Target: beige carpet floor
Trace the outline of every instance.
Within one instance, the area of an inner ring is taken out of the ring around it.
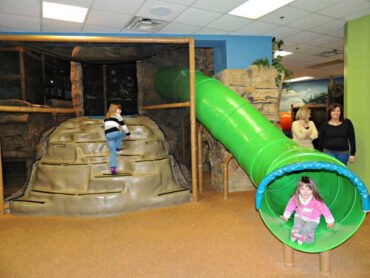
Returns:
[[[9,215],[0,218],[0,278],[65,277],[106,277],[110,278],[121,277],[205,278],[270,277],[322,277],[319,273],[319,255],[302,253],[295,251],[295,268],[286,268],[283,264],[282,245],[266,228],[254,206],[254,192],[231,193],[229,200],[223,200],[223,194],[207,185],[198,203],[188,203],[180,206],[142,211],[113,217],[99,218],[29,217]],[[367,216],[362,226],[353,237],[331,252],[332,277],[370,277],[370,222]]]

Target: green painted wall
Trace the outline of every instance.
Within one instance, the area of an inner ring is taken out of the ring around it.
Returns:
[[[370,15],[348,22],[346,25],[345,32],[344,61],[345,59],[344,72],[344,103],[345,117],[350,118],[355,127],[357,152],[356,153],[356,162],[348,167],[363,180],[368,189],[370,189]]]

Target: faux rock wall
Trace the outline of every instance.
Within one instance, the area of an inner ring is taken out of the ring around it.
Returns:
[[[248,69],[227,69],[218,73],[213,77],[220,81],[239,95],[247,100],[270,121],[278,127],[280,122],[279,107],[282,88],[275,85],[275,79],[277,72],[275,68],[271,67],[260,67],[253,65]],[[229,153],[219,141],[215,140],[208,132],[204,132],[209,146],[209,161],[212,169],[211,180],[211,184],[223,192],[223,164]],[[237,161],[233,158],[230,162],[228,167],[229,175],[229,192],[237,191],[250,190],[255,188],[248,175],[239,165]]]

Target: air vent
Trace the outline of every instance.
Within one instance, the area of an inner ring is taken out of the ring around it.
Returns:
[[[340,55],[343,54],[343,51],[335,49],[329,51],[325,51],[318,54],[318,56],[323,57],[331,57],[336,55]]]
[[[140,17],[136,16],[123,28],[125,29],[142,32],[146,32],[150,33],[157,32],[167,25],[168,23],[169,22],[155,19]]]

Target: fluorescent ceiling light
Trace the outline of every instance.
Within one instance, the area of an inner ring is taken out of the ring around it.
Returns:
[[[302,76],[304,77],[293,78],[295,79],[286,80],[283,82],[289,82],[289,83],[301,81],[306,80],[312,79],[315,77],[306,76]]]
[[[46,18],[67,21],[82,23],[85,19],[88,9],[86,8],[75,6],[55,3],[49,2],[43,2],[43,17]]]
[[[285,51],[276,51],[274,57],[275,58],[278,56],[283,56],[281,57],[287,56],[293,54],[293,52]]]
[[[229,14],[248,18],[255,19],[256,19],[273,11],[277,9],[294,1],[295,0],[250,0],[239,6],[230,12],[229,13]]]

